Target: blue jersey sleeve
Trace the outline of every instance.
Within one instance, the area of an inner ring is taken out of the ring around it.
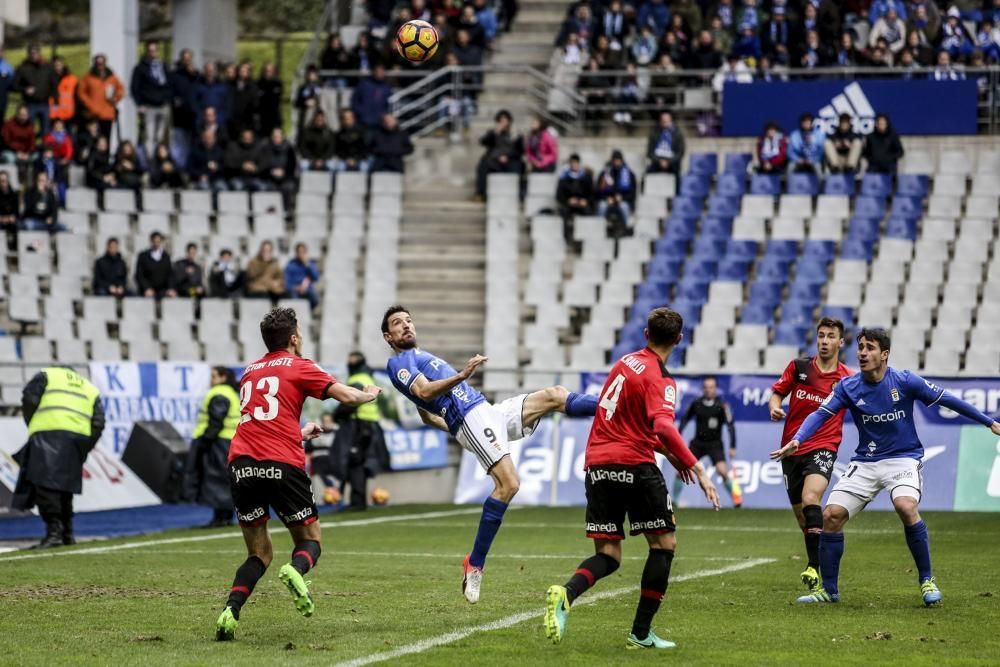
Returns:
[[[833,390],[816,410],[806,418],[793,439],[801,444],[813,437],[820,428],[830,419],[849,406],[849,402],[842,382],[838,382]]]
[[[409,394],[409,387],[417,376],[421,374],[417,364],[415,355],[411,350],[404,353],[390,358],[387,364],[387,371],[393,384],[402,392]]]
[[[907,388],[913,392],[914,397],[929,407],[936,404],[951,410],[956,413],[985,426],[990,427],[995,420],[991,417],[983,413],[973,406],[929,381],[922,378],[911,371],[907,376]]]
[[[943,389],[916,374],[911,371],[904,372],[904,386],[914,399],[918,400],[929,407],[937,403],[945,393]]]

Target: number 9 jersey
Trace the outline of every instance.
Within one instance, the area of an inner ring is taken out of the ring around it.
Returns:
[[[632,466],[647,463],[655,463],[655,448],[660,447],[660,441],[654,431],[654,422],[659,417],[665,417],[674,422],[677,397],[676,384],[658,356],[648,348],[624,356],[612,367],[603,389],[586,448],[585,467],[612,465]]]
[[[268,354],[247,366],[240,380],[240,422],[229,449],[228,462],[244,455],[258,461],[275,461],[305,469],[305,460],[300,423],[302,407],[306,398],[311,397],[322,400],[330,386],[336,382],[335,378],[311,361],[282,350]]]

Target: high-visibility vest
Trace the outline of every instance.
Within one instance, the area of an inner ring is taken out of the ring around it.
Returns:
[[[91,421],[94,414],[94,403],[101,393],[90,381],[68,368],[50,367],[42,370],[47,379],[46,387],[38,407],[33,414],[28,425],[29,436],[39,432],[56,431],[65,431],[88,437],[92,435]]]
[[[209,405],[213,398],[220,395],[229,400],[229,407],[218,436],[219,439],[232,440],[235,435],[240,419],[240,399],[235,390],[229,384],[219,384],[210,388],[205,397],[202,406],[199,411],[195,428],[193,434],[193,438],[200,438],[208,428],[209,421],[208,414]]]
[[[56,97],[50,99],[50,118],[53,120],[60,119],[66,121],[72,120],[75,114],[75,109],[76,95],[78,80],[76,76],[71,73],[62,77],[57,86],[57,90]]]
[[[370,401],[357,406],[354,414],[354,418],[365,421],[376,422],[380,420],[380,411],[376,401]],[[349,376],[347,380],[347,385],[359,385],[363,387],[372,386],[376,384],[374,379],[369,373],[361,372]]]

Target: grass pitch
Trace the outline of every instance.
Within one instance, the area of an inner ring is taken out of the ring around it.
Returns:
[[[646,551],[642,538],[626,540],[624,566],[585,595],[573,609],[564,643],[554,647],[545,640],[541,620],[546,586],[564,582],[591,548],[582,531],[582,508],[525,508],[509,512],[489,558],[481,602],[470,607],[460,595],[461,561],[475,535],[478,507],[412,506],[325,518],[323,558],[310,578],[317,614],[301,619],[277,577],[278,566],[289,558],[291,544],[286,534],[275,532],[275,562],[244,608],[235,643],[213,642],[214,625],[244,551],[237,529],[184,531],[95,543],[41,553],[24,552],[0,554],[0,664],[192,664],[367,664],[384,658],[402,664],[632,664],[668,659],[690,665],[862,664],[996,664],[1000,653],[1000,574],[996,566],[1000,515],[927,513],[935,570],[945,598],[940,608],[924,609],[900,524],[893,514],[867,513],[848,524],[839,606],[799,607],[792,602],[804,590],[797,578],[804,566],[802,540],[789,511],[679,511],[678,549],[665,602],[653,628],[680,646],[666,655],[624,651]]]

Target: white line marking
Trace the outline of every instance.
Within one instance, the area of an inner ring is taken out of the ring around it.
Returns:
[[[347,557],[380,557],[403,558],[436,558],[461,561],[467,554],[451,553],[378,551],[344,551],[338,550],[334,547],[327,546],[323,556],[328,558]],[[579,552],[570,554],[490,554],[488,559],[531,560],[579,560],[582,556]],[[158,549],[156,554],[245,554],[245,549]],[[733,562],[748,561],[746,557],[721,557],[675,556],[673,560],[692,560],[716,562]],[[647,556],[623,556],[624,560],[646,561]]]
[[[801,530],[793,524],[787,527],[767,526],[760,527],[750,526],[734,526],[681,523],[678,528],[678,532],[683,533],[688,531],[701,532],[767,533],[784,534],[798,534]],[[582,530],[585,525],[581,522],[521,522],[504,523],[504,530],[517,529],[565,529],[570,528]],[[892,529],[852,527],[848,534],[861,536],[870,535],[896,535],[900,534],[900,529]],[[460,528],[469,525],[456,522],[431,521],[421,524],[426,527],[435,528]],[[939,535],[967,535],[967,532],[935,529],[934,534]]]
[[[142,541],[99,547],[94,547],[72,550],[50,550],[43,552],[4,557],[0,558],[0,562],[24,560],[62,556],[97,554],[155,546],[217,540],[242,538],[242,532],[230,531],[223,533]],[[320,523],[325,528],[362,527],[385,523],[401,522],[482,513],[481,508],[467,508],[469,509],[439,511],[339,521],[331,521]],[[282,526],[269,529],[270,534],[283,533],[287,530]]]
[[[419,641],[393,650],[376,653],[337,664],[337,667],[358,667],[423,652],[436,647],[462,640],[477,632],[485,632],[507,628],[533,619],[542,618],[543,612],[538,609],[513,615],[483,624],[466,628]],[[701,570],[673,578],[672,584],[696,579],[730,573],[778,561],[773,558],[759,558],[711,570]],[[575,605],[590,604],[636,591],[636,586],[631,586],[595,593],[579,600]]]

